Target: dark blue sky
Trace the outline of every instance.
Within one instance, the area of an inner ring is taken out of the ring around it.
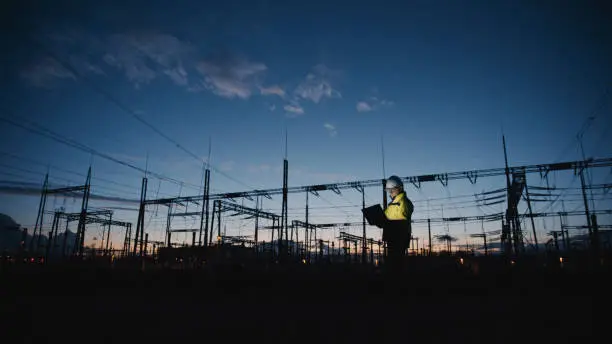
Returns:
[[[201,163],[135,119],[126,107],[201,158],[207,157],[209,136],[212,140],[212,165],[241,184],[213,172],[213,189],[227,191],[278,187],[282,184],[283,128],[287,127],[291,186],[381,177],[380,136],[384,137],[387,174],[409,175],[503,167],[501,132],[506,134],[511,166],[580,159],[575,137],[588,116],[595,116],[584,136],[586,156],[608,157],[612,154],[610,101],[606,94],[612,82],[612,38],[610,5],[593,1],[470,1],[382,1],[363,3],[283,1],[163,2],[138,1],[60,2],[14,6],[4,13],[13,30],[1,34],[9,46],[2,58],[2,116],[29,119],[104,153],[145,168],[146,159],[151,170],[197,186],[201,177]],[[84,174],[91,159],[90,155],[3,123],[0,129],[1,151],[40,162],[36,164],[4,155],[3,164],[19,168],[2,167],[0,180],[41,182],[46,163]],[[136,198],[142,174],[94,156],[94,183],[100,193]],[[37,198],[0,194],[0,210],[26,225],[34,222]],[[473,186],[453,185],[448,191],[437,185],[409,196],[421,199],[468,194],[504,186],[502,178]],[[51,168],[51,174],[59,184],[82,182],[83,178]],[[335,205],[359,204],[359,197],[349,192],[338,199],[326,196]],[[349,219],[345,212],[321,209],[321,221]],[[162,181],[160,194],[177,195],[181,186]],[[295,216],[301,216],[302,195],[293,202]],[[379,190],[371,190],[368,203],[379,202]],[[102,180],[110,180],[133,187],[129,190]],[[181,193],[197,194],[197,190],[184,186]],[[120,102],[121,108],[101,94],[99,90]],[[121,216],[135,222],[136,214],[127,212]],[[280,209],[280,199],[270,202],[270,207]],[[596,181],[603,182],[609,171],[603,171]],[[414,217],[426,216],[418,207]],[[358,214],[357,208],[346,208],[350,214]],[[570,181],[570,171],[559,180]],[[459,214],[479,213],[468,209]],[[156,180],[149,184],[156,190],[158,185]]]

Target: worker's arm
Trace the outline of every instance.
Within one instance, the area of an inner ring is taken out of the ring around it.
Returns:
[[[411,219],[414,209],[413,203],[407,198],[406,198],[402,208],[403,214],[406,220]]]

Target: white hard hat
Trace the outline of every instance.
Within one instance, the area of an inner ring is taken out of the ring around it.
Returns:
[[[390,176],[386,181],[386,183],[385,188],[388,189],[399,188],[403,188],[403,183],[399,177],[394,175],[392,176]]]

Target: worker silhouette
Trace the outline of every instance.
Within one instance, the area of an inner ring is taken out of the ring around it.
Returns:
[[[403,269],[405,253],[410,244],[411,236],[411,218],[414,208],[413,204],[408,198],[405,192],[403,183],[399,177],[393,175],[387,179],[385,188],[392,200],[384,211],[387,219],[384,224],[383,229],[383,240],[387,245],[386,265],[392,270],[397,271]]]

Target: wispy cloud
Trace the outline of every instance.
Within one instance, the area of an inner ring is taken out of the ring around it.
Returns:
[[[165,34],[117,34],[102,38],[105,52],[103,59],[105,63],[123,71],[125,75],[137,88],[161,76],[166,76],[176,84],[185,87],[188,83],[188,74],[184,67],[184,61],[189,59],[194,50],[192,46],[171,35]]]
[[[284,106],[284,109],[289,117],[296,117],[304,114],[305,112],[303,108],[301,106],[297,105],[289,105],[289,104]]]
[[[264,63],[252,62],[245,58],[226,52],[219,52],[207,58],[201,58],[196,47],[169,34],[147,33],[127,33],[99,36],[84,33],[56,34],[45,35],[53,46],[53,50],[65,53],[58,55],[69,56],[68,63],[80,73],[101,75],[107,74],[103,69],[119,70],[137,89],[154,81],[164,79],[193,92],[207,90],[221,97],[245,99],[250,97],[261,84],[258,78],[268,68]],[[46,60],[44,64],[39,63],[23,71],[23,76],[30,84],[41,86],[49,80],[67,77],[71,74]],[[261,93],[282,95],[284,91],[278,85],[261,89]]]
[[[341,93],[332,86],[332,82],[338,78],[340,72],[331,70],[324,65],[320,64],[313,67],[303,80],[297,85],[284,108],[286,112],[287,117],[294,118],[305,114],[304,107],[300,104],[304,101],[311,101],[316,104],[320,102],[325,98],[342,98]],[[276,94],[286,99],[285,91],[281,89],[276,90],[274,93],[270,90],[266,90],[267,94]]]
[[[173,35],[162,33],[140,32],[130,32],[108,35],[96,35],[86,32],[71,32],[66,33],[53,33],[45,36],[53,50],[66,58],[70,67],[77,71],[77,75],[73,75],[65,68],[49,59],[42,60],[22,71],[22,78],[32,85],[42,87],[60,79],[75,79],[81,74],[92,76],[112,75],[118,71],[138,89],[153,82],[168,81],[191,92],[208,91],[218,96],[230,99],[247,99],[254,95],[269,96],[277,96],[286,101],[285,112],[291,117],[296,117],[305,113],[302,101],[310,101],[317,104],[327,99],[343,97],[337,88],[341,73],[322,64],[315,65],[291,91],[278,84],[264,84],[264,77],[268,70],[268,66],[262,62],[252,61],[245,57],[223,50],[217,50],[203,59],[198,47]]]
[[[275,86],[264,87],[260,87],[260,93],[263,95],[276,95],[282,98],[286,94],[284,89],[277,85],[273,85]]]
[[[48,57],[45,57],[34,62],[21,71],[20,76],[23,79],[31,85],[35,87],[48,88],[52,88],[60,79],[69,79],[76,80],[75,75],[65,68],[58,62],[52,58]]]
[[[359,112],[366,112],[375,111],[385,107],[390,107],[394,105],[394,102],[389,100],[384,99],[380,100],[376,97],[371,97],[366,101],[359,101],[356,106],[356,110]]]
[[[323,127],[327,130],[328,134],[332,137],[334,137],[337,135],[337,131],[334,125],[333,125],[329,123],[324,123]]]
[[[311,72],[308,73],[305,79],[297,87],[294,92],[297,97],[305,100],[309,100],[315,103],[319,103],[324,98],[341,98],[342,96],[340,92],[332,87],[332,81],[333,77],[336,72],[331,70],[324,65],[320,64],[312,68]]]
[[[204,77],[203,85],[217,95],[228,98],[233,98],[237,97],[243,99],[249,98],[257,84],[256,77],[267,69],[266,65],[262,63],[253,62],[240,58],[230,58],[224,59],[219,58],[203,61],[198,64],[197,69]]]
[[[357,103],[356,108],[358,112],[367,112],[372,111],[372,106],[368,104],[368,103],[364,101],[361,101]]]

